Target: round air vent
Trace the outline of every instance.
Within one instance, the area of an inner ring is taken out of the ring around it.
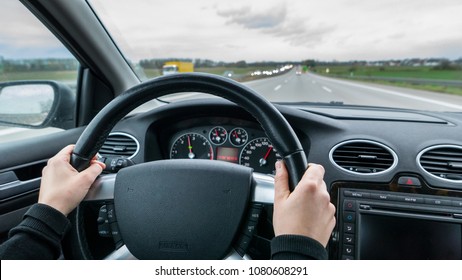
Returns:
[[[462,183],[462,146],[450,145],[440,145],[427,148],[420,152],[417,158],[417,161],[419,165],[424,171],[432,176],[442,180],[451,182]]]
[[[128,134],[119,132],[113,132],[115,133],[110,133],[108,137],[104,143],[99,151],[99,155],[106,157],[123,157],[131,159],[138,153],[139,149],[139,142],[132,136]]]
[[[333,164],[343,170],[350,173],[362,175],[376,175],[381,174],[390,170],[396,166],[398,160],[395,152],[388,147],[380,143],[367,140],[351,140],[337,144],[330,152],[330,159]]]

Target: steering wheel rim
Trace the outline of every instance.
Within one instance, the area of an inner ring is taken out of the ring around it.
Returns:
[[[90,123],[77,141],[71,159],[71,165],[79,171],[85,169],[101,147],[112,129],[125,115],[140,105],[155,98],[174,93],[185,92],[199,92],[221,97],[237,104],[250,113],[260,124],[265,131],[268,137],[285,162],[289,173],[289,186],[292,191],[306,170],[307,162],[305,153],[295,133],[289,124],[279,111],[266,99],[254,91],[232,80],[215,75],[199,73],[185,73],[159,77],[140,84],[128,90],[104,107]],[[76,225],[82,224],[79,220],[79,207],[71,219]],[[80,244],[82,240],[78,239],[79,246],[87,247],[87,244]],[[77,229],[77,237],[79,233],[80,229]]]

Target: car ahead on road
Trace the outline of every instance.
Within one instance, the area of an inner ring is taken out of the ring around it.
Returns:
[[[337,223],[327,247],[330,259],[462,259],[462,102],[459,96],[338,79],[313,73],[303,75],[293,68],[284,74],[238,83],[216,75],[193,73],[158,77],[163,63],[174,59],[197,58],[195,70],[222,66],[222,61],[237,61],[228,67],[248,67],[252,61],[276,62],[280,68],[295,57],[270,55],[270,48],[286,54],[300,51],[301,43],[307,43],[301,53],[314,50],[314,42],[301,40],[315,37],[317,44],[338,28],[327,24],[311,25],[290,15],[308,4],[301,0],[293,7],[269,4],[251,9],[239,2],[223,5],[192,1],[183,2],[188,12],[181,16],[161,16],[179,13],[178,4],[161,6],[145,1],[135,2],[21,0],[1,2],[4,18],[27,26],[24,40],[8,42],[21,36],[5,36],[7,25],[2,23],[2,36],[12,47],[23,43],[21,52],[0,53],[0,76],[7,80],[24,80],[16,85],[33,85],[35,90],[2,86],[0,117],[12,127],[31,130],[23,139],[0,142],[0,232],[2,240],[6,240],[8,230],[18,224],[26,210],[37,201],[42,169],[50,158],[66,145],[74,143],[80,155],[90,158],[97,153],[108,166],[79,207],[69,215],[73,227],[63,243],[63,257],[67,259],[270,259],[270,242],[274,235],[272,224],[274,185],[274,164],[279,158],[289,162],[291,178],[299,179],[309,161],[322,164],[326,172],[324,179],[335,207]],[[30,41],[30,34],[43,34],[37,29],[42,23],[64,46],[45,49],[48,41],[38,36]],[[62,76],[71,68],[76,70],[72,77],[76,86],[71,93]],[[5,105],[11,93],[15,106],[22,106],[22,112]],[[38,135],[32,131],[49,128],[54,132]],[[41,77],[16,74],[33,72]],[[389,33],[390,38],[401,38],[400,34]],[[345,44],[353,44],[344,33]],[[331,46],[324,49],[333,56]]]
[[[231,78],[234,76],[234,71],[228,70],[224,72],[223,75],[224,77]]]

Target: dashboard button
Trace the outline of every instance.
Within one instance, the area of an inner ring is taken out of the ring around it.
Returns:
[[[345,245],[346,244],[354,244],[354,235],[349,234],[345,234],[343,240]]]
[[[391,196],[391,199],[395,201],[401,202],[414,203],[424,203],[424,199],[419,197],[412,196],[396,195],[395,196]]]
[[[400,186],[411,187],[419,187],[422,185],[419,179],[415,177],[405,176],[401,176],[403,177],[399,177],[398,181],[398,185]]]
[[[262,205],[253,205],[250,211],[249,216],[249,220],[252,221],[258,222],[260,215],[262,211]]]
[[[352,212],[345,211],[343,214],[343,216],[344,222],[353,223],[355,222],[355,214],[356,213]]]
[[[116,219],[114,211],[115,211],[114,209],[114,205],[112,204],[108,204],[106,205],[107,213],[107,219],[109,223],[112,223],[116,221]]]
[[[257,225],[257,221],[252,220],[248,220],[246,224],[244,226],[242,233],[246,235],[251,237],[253,234]]]
[[[344,255],[353,256],[354,256],[354,247],[350,245],[344,245],[343,252]]]
[[[355,228],[354,224],[348,223],[344,223],[344,232],[347,233],[353,233],[355,232]]]
[[[370,196],[371,199],[384,200],[390,200],[390,195],[386,194],[377,194],[371,193]]]
[[[349,200],[345,200],[344,202],[343,209],[346,210],[351,211],[355,211],[355,205],[356,205],[355,201]]]
[[[114,243],[117,243],[121,241],[122,240],[118,227],[117,222],[116,224],[115,222],[110,224],[111,234],[114,240]]]
[[[425,198],[425,204],[435,205],[452,206],[452,202],[449,200],[445,200],[429,198]]]
[[[404,202],[417,203],[424,203],[424,199],[422,198],[410,196],[405,196],[403,197],[404,201]]]
[[[362,210],[371,210],[371,206],[370,205],[362,204],[358,207]]]
[[[366,198],[370,198],[370,193],[363,192],[351,191],[344,191],[344,195],[349,197]]]

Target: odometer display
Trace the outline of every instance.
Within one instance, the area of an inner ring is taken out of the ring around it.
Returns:
[[[213,160],[213,150],[211,145],[209,141],[203,136],[199,134],[195,133],[186,133],[177,138],[172,145],[170,153],[170,159],[208,159]]]
[[[240,156],[240,164],[254,169],[254,172],[257,172],[267,174],[275,174],[275,164],[276,160],[281,157],[273,147],[269,140],[265,137],[260,137],[262,138],[257,138],[249,142],[243,149]]]

